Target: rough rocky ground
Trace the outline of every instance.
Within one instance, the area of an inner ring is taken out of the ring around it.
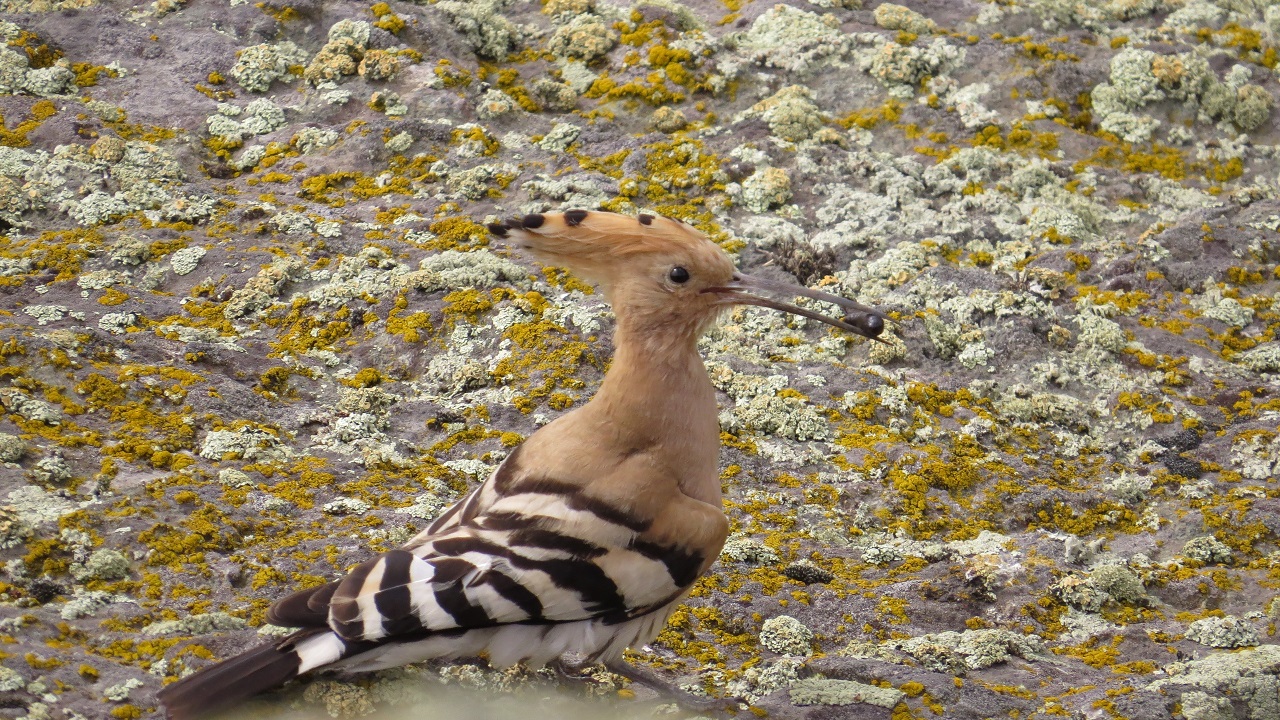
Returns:
[[[742,267],[844,293],[894,312],[887,347],[754,309],[733,314],[703,345],[722,400],[724,483],[735,534],[721,561],[655,644],[635,656],[692,688],[754,702],[739,718],[1280,718],[1278,414],[1280,213],[1276,113],[1280,9],[1265,0],[927,0],[900,6],[858,0],[442,2],[124,2],[0,0],[0,504],[0,717],[151,718],[162,682],[260,641],[265,608],[290,589],[322,582],[409,534],[484,476],[522,437],[591,396],[609,359],[610,313],[580,280],[491,247],[478,221],[573,207],[658,212],[690,221],[740,257]],[[467,664],[396,671],[357,681],[317,678],[269,698],[262,711],[355,716],[379,707],[414,717],[459,684],[474,717],[652,715],[655,706],[605,673],[590,688],[557,690],[550,678]]]

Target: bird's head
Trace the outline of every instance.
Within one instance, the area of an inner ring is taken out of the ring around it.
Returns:
[[[489,224],[489,231],[528,251],[545,264],[565,267],[601,285],[619,317],[619,324],[643,332],[678,333],[696,338],[728,307],[745,304],[763,306],[817,320],[874,340],[884,328],[884,314],[848,299],[798,286],[755,278],[738,272],[728,254],[699,231],[677,220],[645,214],[634,217],[599,211],[570,210],[563,213],[528,215],[504,224]],[[766,296],[762,293],[786,297],[799,295],[836,304],[844,310],[842,318],[834,318]]]

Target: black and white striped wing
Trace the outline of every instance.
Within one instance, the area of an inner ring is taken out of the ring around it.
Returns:
[[[646,543],[622,526],[594,523],[592,532],[576,533],[553,517],[503,512],[499,501],[494,512],[478,518],[480,527],[455,527],[414,550],[394,550],[361,565],[339,583],[329,602],[329,625],[346,641],[373,641],[462,628],[466,629],[514,623],[561,622],[600,618],[619,623],[673,601],[695,581],[703,561],[700,556]],[[608,542],[610,533],[621,542]]]

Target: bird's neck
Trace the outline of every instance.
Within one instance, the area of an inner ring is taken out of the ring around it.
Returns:
[[[687,337],[674,337],[668,332],[666,339],[660,341],[642,329],[620,324],[615,335],[615,356],[600,389],[591,403],[603,424],[615,430],[611,440],[632,450],[647,452],[679,477],[681,489],[685,494],[705,502],[718,504],[721,500],[718,468],[719,450],[719,427],[714,389],[696,347],[696,334],[691,332]]]

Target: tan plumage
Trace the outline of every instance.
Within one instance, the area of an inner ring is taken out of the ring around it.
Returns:
[[[256,649],[167,687],[160,695],[172,718],[195,717],[316,668],[378,669],[430,658],[487,654],[493,664],[546,663],[569,651],[596,661],[617,661],[624,649],[651,641],[697,580],[716,559],[727,536],[718,469],[719,432],[715,394],[696,348],[697,339],[724,309],[735,304],[756,304],[801,314],[873,338],[883,325],[883,316],[852,301],[803,288],[779,285],[741,275],[721,248],[682,222],[648,215],[632,217],[600,212],[570,211],[562,214],[532,215],[489,229],[549,264],[567,266],[602,286],[617,315],[614,360],[598,392],[588,403],[545,426],[514,451],[485,483],[445,512],[405,546],[365,562],[340,581],[285,597],[270,610],[270,622],[304,628],[281,644]],[[835,303],[846,310],[843,321],[750,293],[759,289],[788,291]]]

